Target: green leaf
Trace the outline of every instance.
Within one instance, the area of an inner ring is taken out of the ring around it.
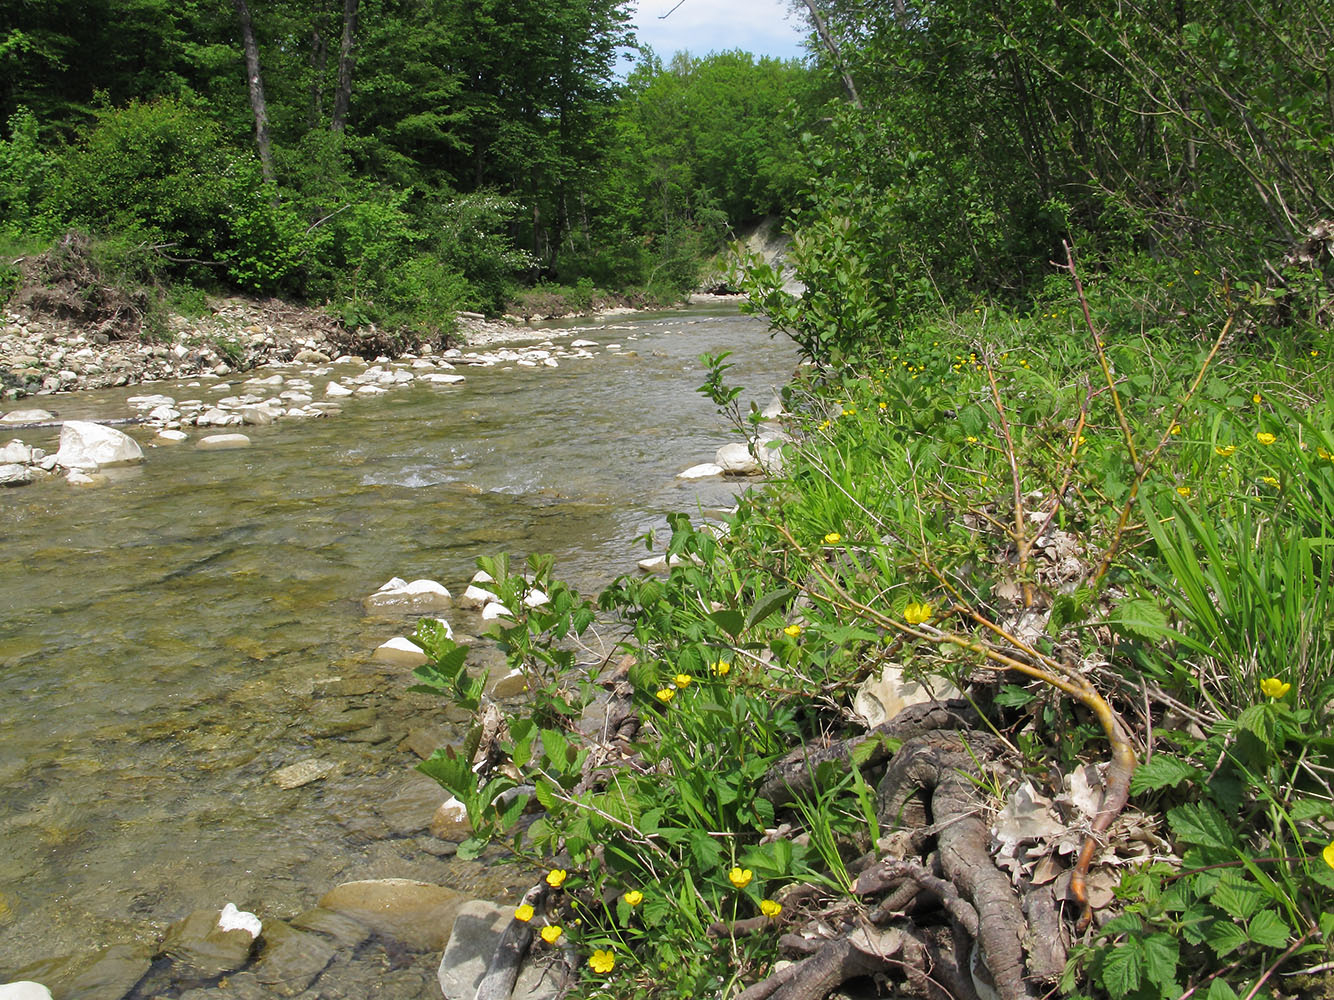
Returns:
[[[1236,835],[1230,824],[1215,807],[1207,803],[1188,803],[1167,811],[1169,825],[1177,838],[1184,843],[1219,848],[1230,848],[1236,846]]]
[[[1233,951],[1244,946],[1249,940],[1245,930],[1240,926],[1225,920],[1217,920],[1205,932],[1204,939],[1219,958],[1225,957]]]
[[[1165,933],[1154,933],[1143,939],[1145,958],[1144,974],[1151,983],[1161,986],[1174,982],[1180,957],[1179,941]]]
[[[794,588],[784,587],[773,591],[759,598],[749,611],[745,621],[745,627],[748,628],[766,619],[771,615],[783,608],[795,594]]]
[[[1246,920],[1264,905],[1268,897],[1261,887],[1233,872],[1225,872],[1209,898],[1212,903],[1222,909],[1230,916],[1239,920]]]
[[[1176,786],[1187,780],[1198,777],[1203,773],[1192,764],[1165,753],[1157,753],[1149,760],[1138,767],[1131,780],[1130,791],[1134,794]]]
[[[477,838],[469,838],[458,845],[456,856],[459,860],[474,860],[483,853],[487,845],[487,841]]]
[[[1103,987],[1114,997],[1122,997],[1138,989],[1142,980],[1144,960],[1143,946],[1139,940],[1133,937],[1107,953],[1102,965],[1101,976]]]
[[[1038,696],[1024,687],[1012,684],[1004,684],[995,696],[995,703],[1001,707],[1014,708],[1021,708],[1031,703]]]
[[[1255,943],[1273,948],[1281,948],[1286,946],[1291,936],[1291,929],[1276,911],[1267,909],[1259,912],[1250,920],[1247,929],[1250,939]]]
[[[740,612],[733,609],[722,609],[711,613],[707,617],[726,633],[734,638],[739,636],[748,623],[745,618]]]
[[[1158,639],[1169,633],[1167,614],[1155,601],[1145,598],[1133,598],[1122,602],[1115,610],[1113,616],[1108,622],[1133,637],[1149,641]]]
[[[1214,978],[1204,1000],[1239,1000],[1238,995],[1222,976]]]

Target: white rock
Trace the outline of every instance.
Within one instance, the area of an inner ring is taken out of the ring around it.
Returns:
[[[0,1000],[52,1000],[52,994],[46,986],[32,981],[18,981],[0,986]]]
[[[544,365],[551,368],[555,368],[559,367],[558,362],[553,358],[546,358],[543,362]]]
[[[211,435],[200,439],[197,443],[197,448],[204,450],[224,450],[250,447],[251,441],[245,434],[234,433],[230,434]]]
[[[13,410],[0,417],[0,423],[7,424],[18,424],[46,422],[55,419],[51,412],[40,409]]]
[[[487,621],[502,619],[513,619],[514,615],[509,609],[499,602],[493,602],[486,605],[482,610],[482,620]]]
[[[166,429],[159,431],[157,436],[159,440],[171,443],[178,443],[188,439],[188,435],[184,432],[178,430]]]
[[[384,394],[387,390],[377,385],[362,385],[355,391],[359,395],[363,395],[367,396]]]
[[[66,477],[67,484],[74,486],[92,486],[103,485],[106,481],[105,476],[99,475],[89,475],[76,469],[69,472]]]
[[[461,375],[434,373],[424,375],[420,376],[420,380],[430,384],[441,385],[451,385],[465,382],[465,377]]]
[[[9,463],[0,465],[0,486],[8,487],[26,485],[32,482],[33,474],[32,470],[27,464]]]
[[[330,381],[325,388],[325,395],[332,398],[343,397],[353,395],[354,390],[350,389],[335,381]]]
[[[483,570],[478,570],[472,577],[471,582],[476,584],[495,583],[494,578],[487,572]]]
[[[597,343],[590,340],[578,339],[571,342],[570,345],[573,348],[586,348],[599,346]]]
[[[137,442],[117,429],[86,421],[66,421],[62,427],[59,448],[56,457],[57,464],[68,469],[89,470],[103,466],[138,462],[143,460],[143,452]]]
[[[867,678],[858,689],[853,700],[853,707],[871,729],[893,718],[908,706],[931,701],[962,697],[959,691],[947,682],[938,678],[924,678],[926,684],[921,680],[906,677],[902,667],[893,663],[886,663],[880,675]]]
[[[424,650],[410,639],[403,637],[394,637],[377,647],[373,654],[373,659],[399,666],[415,667],[427,662],[428,658]]]
[[[147,415],[147,419],[151,421],[156,421],[164,423],[177,420],[181,417],[181,411],[169,405],[163,404],[152,409]]]
[[[302,406],[313,401],[313,397],[307,393],[292,390],[280,393],[280,398],[288,402],[289,405],[296,406]]]
[[[411,611],[426,611],[451,607],[450,592],[436,581],[421,579],[408,583],[399,578],[393,578],[375,593],[365,598],[363,603],[369,609],[401,609]]]
[[[285,380],[282,375],[276,374],[266,378],[254,378],[247,380],[245,384],[256,386],[276,386],[283,385]]]
[[[721,476],[724,471],[721,465],[713,463],[704,463],[692,467],[677,474],[676,479],[691,480]]]
[[[263,426],[272,424],[275,419],[275,413],[269,407],[262,405],[240,407],[238,413],[243,423],[248,425]]]
[[[715,464],[719,466],[724,473],[736,475],[758,475],[761,471],[760,464],[751,453],[748,445],[744,443],[733,442],[721,446],[717,451],[715,457]]]
[[[0,464],[14,464],[25,465],[35,460],[32,449],[20,439],[13,439],[0,448]]]
[[[658,555],[639,560],[637,564],[639,569],[648,572],[665,574],[669,573],[670,569],[684,564],[689,561],[701,566],[702,562],[697,556],[683,557],[679,555],[673,555],[669,557],[665,555]]]
[[[497,594],[471,583],[457,600],[460,607],[470,609],[479,609],[490,603],[500,603]]]
[[[262,922],[255,914],[247,911],[241,911],[233,904],[229,902],[223,907],[217,926],[221,931],[244,930],[250,933],[252,939],[258,938],[262,930]]]
[[[224,426],[230,423],[233,419],[232,415],[220,408],[215,406],[207,409],[197,417],[196,424],[201,427],[212,426]]]
[[[550,603],[550,599],[548,595],[539,589],[534,588],[527,593],[523,599],[523,604],[529,608],[536,608]]]

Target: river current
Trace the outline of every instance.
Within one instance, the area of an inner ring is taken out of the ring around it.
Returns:
[[[370,659],[377,644],[410,631],[410,620],[368,616],[361,599],[392,577],[437,579],[456,594],[464,589],[479,555],[553,553],[558,574],[588,592],[628,571],[647,553],[633,539],[663,524],[663,513],[729,506],[740,485],[718,479],[687,483],[674,477],[738,436],[695,389],[703,380],[700,353],[733,350],[734,378],[763,406],[791,373],[796,354],[787,342],[768,338],[763,322],[718,310],[641,315],[575,326],[571,335],[598,341],[597,356],[548,368],[461,368],[465,384],[400,388],[380,397],[349,399],[337,417],[244,428],[252,447],[211,453],[192,446],[150,447],[152,430],[125,428],[145,445],[146,461],[99,488],[73,488],[58,479],[0,493],[0,980],[30,961],[129,940],[147,940],[190,911],[231,902],[262,915],[291,916],[341,881],[406,876],[496,896],[507,877],[484,864],[454,860],[426,833],[399,830],[384,801],[412,785],[410,737],[454,739],[467,719],[428,696],[408,694],[409,672]],[[164,383],[25,401],[79,420],[131,416],[126,397],[149,393],[209,399],[210,384]],[[281,789],[269,778],[276,769],[306,758],[334,762],[338,773],[298,789]],[[57,429],[0,433],[55,451]],[[473,613],[444,614],[463,633],[481,630]]]

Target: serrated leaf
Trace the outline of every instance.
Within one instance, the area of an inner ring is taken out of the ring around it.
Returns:
[[[1239,1000],[1238,995],[1222,976],[1214,978],[1206,995],[1204,1000]]]
[[[1144,957],[1141,942],[1135,938],[1131,938],[1107,953],[1102,965],[1101,976],[1103,987],[1114,997],[1122,997],[1138,989],[1142,980]]]
[[[543,809],[549,812],[554,810],[558,807],[559,801],[555,798],[552,787],[546,782],[540,780],[535,783],[535,796]]]
[[[747,628],[763,621],[776,612],[782,609],[795,594],[795,590],[790,587],[780,588],[760,597],[752,607],[746,617],[745,626]]]
[[[1219,907],[1230,916],[1239,920],[1247,920],[1263,906],[1268,897],[1259,886],[1231,872],[1227,872],[1210,895],[1210,901]]]
[[[1174,982],[1180,957],[1180,948],[1177,939],[1163,933],[1154,933],[1143,939],[1145,957],[1144,972],[1146,977],[1150,982],[1160,986]]]
[[[1286,946],[1291,936],[1291,929],[1276,911],[1267,909],[1255,914],[1248,923],[1247,930],[1250,938],[1253,942],[1272,948],[1281,948]]]
[[[1000,688],[995,697],[995,703],[1001,707],[1014,708],[1021,708],[1031,703],[1037,697],[1035,693],[1017,685],[1005,684]]]
[[[1135,638],[1151,641],[1158,639],[1169,633],[1167,614],[1155,601],[1147,598],[1133,598],[1122,602],[1116,609],[1109,623]]]
[[[1236,720],[1236,725],[1239,730],[1251,733],[1272,752],[1277,749],[1277,737],[1271,705],[1257,704],[1249,707],[1240,713]]]
[[[1158,753],[1137,768],[1131,780],[1130,789],[1132,795],[1168,787],[1174,787],[1187,780],[1199,776],[1202,772],[1193,765],[1169,754]]]
[[[469,838],[458,845],[456,855],[459,860],[474,860],[483,853],[487,845],[487,841],[477,838]]]
[[[1204,940],[1219,958],[1223,958],[1233,951],[1245,945],[1249,941],[1246,932],[1242,927],[1225,920],[1217,920],[1205,931]]]
[[[1207,803],[1188,803],[1169,810],[1167,815],[1170,828],[1176,837],[1184,843],[1209,847],[1228,848],[1236,845],[1236,835],[1230,824],[1215,807]]]
[[[1294,822],[1302,822],[1325,817],[1329,815],[1330,803],[1322,800],[1312,799],[1300,799],[1289,808],[1289,815]]]

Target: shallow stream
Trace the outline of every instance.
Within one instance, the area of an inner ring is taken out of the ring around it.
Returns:
[[[562,361],[559,368],[459,369],[468,381],[453,387],[414,386],[348,402],[338,417],[244,428],[253,445],[245,450],[202,452],[191,445],[145,448],[147,460],[99,488],[73,488],[58,479],[0,493],[0,978],[33,960],[150,936],[186,913],[231,902],[262,915],[291,916],[343,880],[397,876],[423,879],[486,895],[502,895],[506,873],[449,857],[426,833],[403,833],[384,801],[407,788],[416,757],[403,743],[412,734],[449,738],[462,721],[427,696],[406,694],[407,671],[372,662],[370,650],[411,623],[367,616],[360,600],[392,577],[437,579],[458,594],[483,554],[553,552],[559,574],[588,591],[631,569],[645,551],[631,543],[669,512],[730,505],[738,484],[673,478],[736,436],[695,388],[703,381],[700,353],[732,349],[735,377],[763,406],[791,373],[796,354],[755,320],[715,311],[643,315],[579,327],[573,334],[599,342],[597,358]],[[68,418],[105,419],[133,415],[125,398],[151,392],[207,400],[220,394],[206,383],[167,383],[28,401]],[[268,779],[275,769],[309,757],[335,762],[340,773],[285,791]],[[57,429],[0,434],[55,451]],[[471,613],[447,612],[457,631],[479,630]],[[126,430],[147,446],[153,432],[132,426]]]

